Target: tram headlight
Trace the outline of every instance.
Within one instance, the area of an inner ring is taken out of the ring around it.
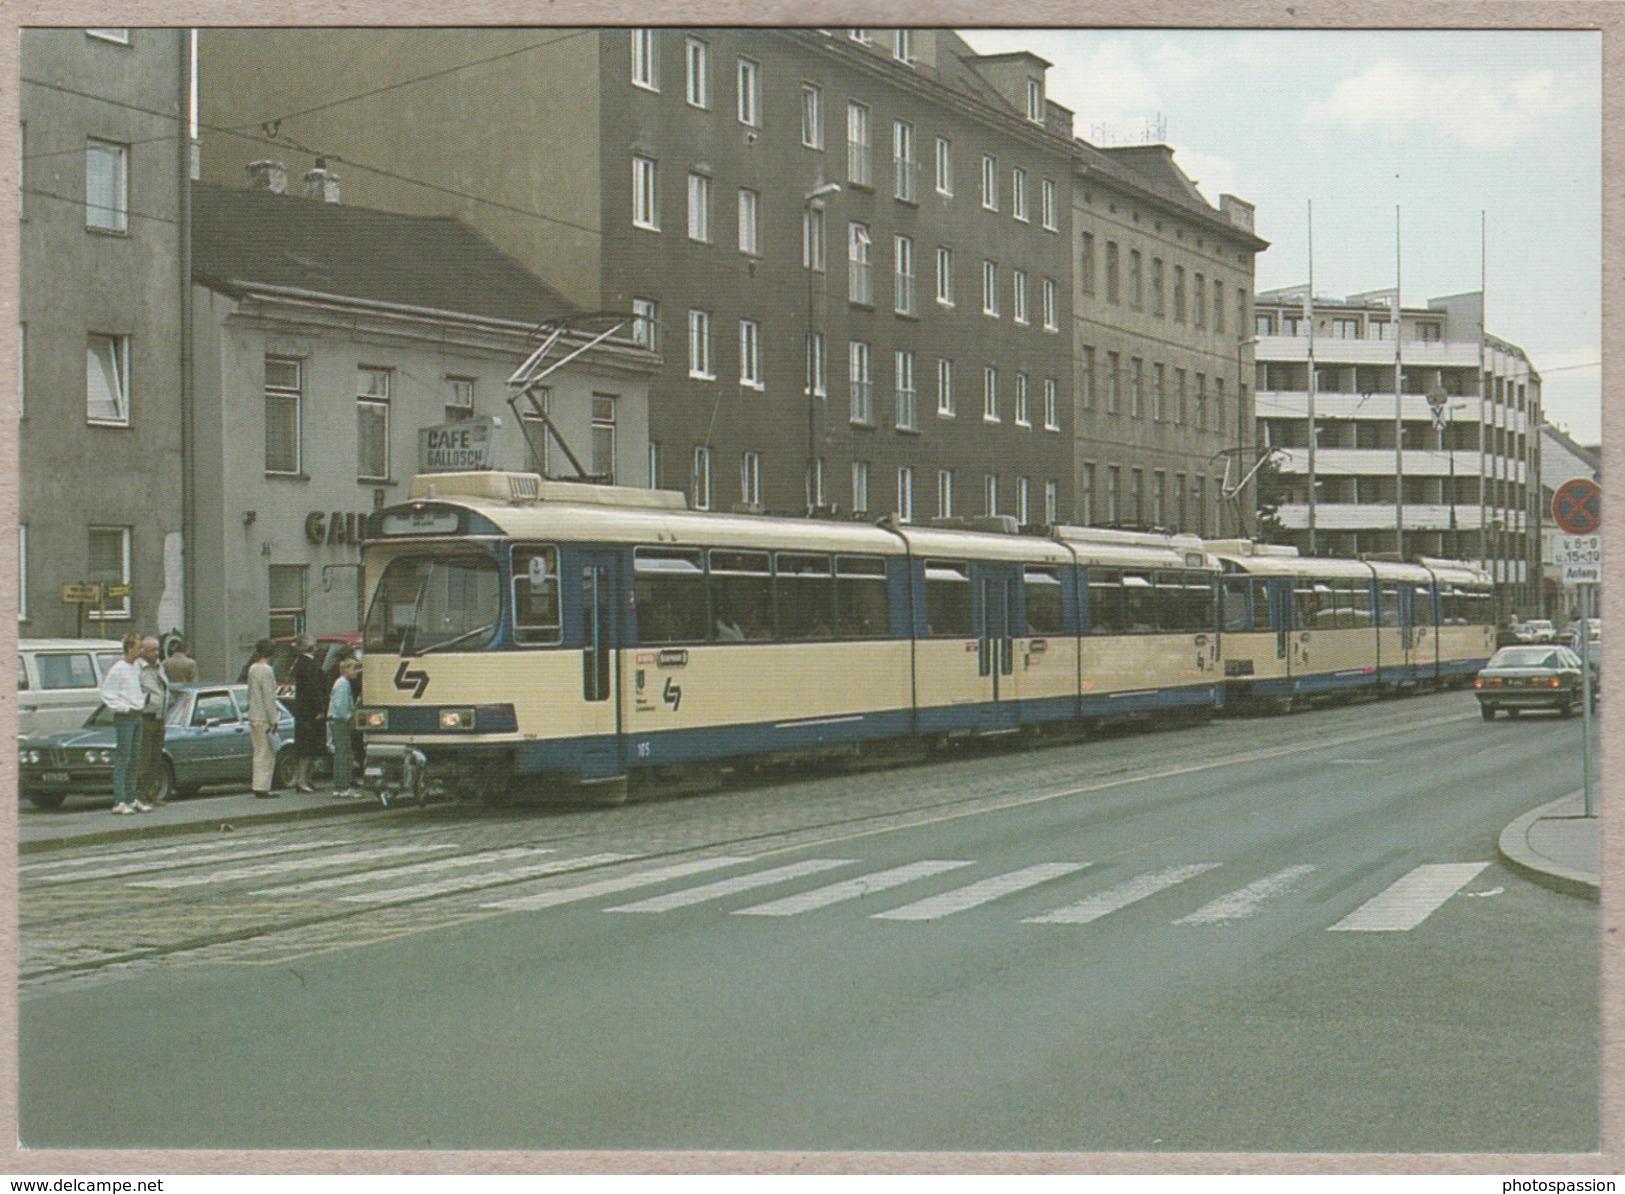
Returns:
[[[439,714],[439,728],[443,731],[472,730],[475,723],[475,712],[473,708],[443,708]]]
[[[387,710],[379,709],[361,709],[356,716],[356,723],[362,730],[387,730],[388,720]]]

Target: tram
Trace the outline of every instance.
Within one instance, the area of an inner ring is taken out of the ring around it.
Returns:
[[[639,779],[667,780],[732,761],[882,754],[962,736],[1014,733],[1127,717],[1209,718],[1231,700],[1273,699],[1345,688],[1365,666],[1337,598],[1320,599],[1321,583],[1349,596],[1348,618],[1364,617],[1376,682],[1404,685],[1439,676],[1446,647],[1467,662],[1468,635],[1442,635],[1442,611],[1488,616],[1464,596],[1479,584],[1470,569],[1292,560],[1277,551],[1176,535],[1068,527],[1022,535],[1007,517],[965,526],[852,523],[690,511],[680,493],[547,481],[530,473],[474,472],[417,476],[406,501],[370,514],[365,545],[367,704],[357,715],[369,743],[365,784],[384,792],[503,795],[572,785],[614,803]]]

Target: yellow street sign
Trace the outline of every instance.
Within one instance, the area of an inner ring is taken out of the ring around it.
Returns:
[[[81,603],[98,604],[102,598],[101,586],[96,584],[64,584],[61,591],[61,599],[63,603]]]

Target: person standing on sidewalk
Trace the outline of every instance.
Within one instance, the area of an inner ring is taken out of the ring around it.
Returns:
[[[144,699],[141,715],[136,774],[136,790],[138,805],[160,806],[168,802],[162,781],[165,723],[169,705],[169,681],[160,660],[160,646],[157,637],[148,636],[142,639],[138,671]]]
[[[196,662],[187,653],[184,641],[176,640],[163,664],[165,675],[172,684],[195,682],[197,678]]]
[[[141,651],[141,637],[129,634],[123,641],[124,655],[106,673],[101,686],[101,699],[113,714],[115,730],[113,781],[115,803],[112,811],[116,814],[129,814],[150,809],[135,798],[134,783],[141,714],[145,699],[137,664]]]
[[[355,703],[351,686],[360,666],[352,657],[341,661],[338,676],[330,694],[327,715],[327,728],[329,744],[333,752],[333,796],[348,799],[356,795],[352,787],[354,762],[352,734],[354,721]]]
[[[262,799],[275,798],[277,794],[272,789],[275,767],[275,731],[279,718],[275,675],[269,660],[275,650],[275,644],[269,639],[262,639],[256,644],[253,660],[247,670],[248,710],[253,759],[251,789],[254,796]]]
[[[326,755],[327,746],[323,723],[326,717],[329,696],[326,676],[314,657],[315,639],[307,634],[301,634],[295,639],[292,675],[295,687],[293,710],[295,721],[295,754],[297,761],[295,785],[300,792],[310,793],[315,791],[312,781],[316,761]]]

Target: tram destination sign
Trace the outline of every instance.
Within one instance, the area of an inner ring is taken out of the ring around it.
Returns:
[[[429,473],[486,470],[493,468],[496,442],[496,420],[486,416],[422,428],[419,432],[419,471]]]

